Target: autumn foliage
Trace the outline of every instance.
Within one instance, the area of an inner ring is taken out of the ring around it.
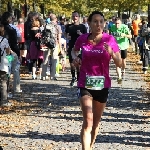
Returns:
[[[30,7],[30,10],[33,10],[33,3],[35,3],[36,9],[37,11],[41,12],[41,7],[40,9],[41,4],[45,4],[44,5],[45,14],[49,11],[51,10],[57,14],[58,15],[64,15],[68,17],[69,17],[72,11],[75,10],[79,11],[81,15],[86,15],[90,12],[94,10],[98,10],[103,11],[104,9],[105,8],[110,10],[106,13],[109,14],[111,10],[112,11],[118,11],[123,12],[128,10],[136,12],[138,11],[140,5],[141,10],[147,11],[147,6],[149,2],[149,0],[143,0],[145,1],[137,0],[96,0],[64,0],[66,1],[58,0],[12,0],[12,2],[13,8],[17,8],[21,10],[23,10],[24,3],[27,2],[27,3]],[[10,0],[6,0],[1,0],[1,10],[0,8],[1,13],[7,10],[7,5],[8,1],[10,2]]]

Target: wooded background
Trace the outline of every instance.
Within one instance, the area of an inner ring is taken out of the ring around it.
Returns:
[[[24,6],[26,4],[29,11],[35,10],[36,11],[40,12],[45,15],[50,11],[52,11],[59,16],[65,15],[63,16],[68,17],[70,17],[72,11],[76,10],[77,11],[83,16],[84,15],[88,15],[91,11],[96,10],[103,11],[106,17],[106,18],[111,16],[112,15],[117,12],[119,17],[122,12],[128,12],[129,16],[131,12],[136,12],[136,13],[145,11],[146,13],[148,10],[148,3],[150,3],[150,0],[142,0],[144,1],[138,0],[11,0],[13,1],[7,0],[0,0],[0,14],[8,10],[8,4],[13,10],[17,9],[21,11],[21,14],[23,14]]]

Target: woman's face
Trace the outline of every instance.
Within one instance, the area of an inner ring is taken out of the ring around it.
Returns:
[[[37,20],[38,16],[39,15],[35,15],[31,18],[34,20]]]
[[[11,15],[8,19],[8,22],[11,23],[13,19]]]
[[[40,27],[40,22],[38,22],[37,25],[37,27]]]
[[[90,23],[89,21],[89,25],[91,29],[92,33],[97,33],[95,34],[102,33],[104,28],[105,22],[104,21],[104,17],[99,14],[95,14],[95,16],[94,14]]]

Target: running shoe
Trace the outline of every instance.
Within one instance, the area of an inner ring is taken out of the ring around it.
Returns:
[[[46,79],[46,77],[42,77],[42,80],[45,81]]]
[[[125,74],[125,70],[122,70],[121,74],[122,72],[122,79],[124,79]]]
[[[117,80],[118,84],[121,84],[122,82],[122,78],[118,78]]]
[[[37,77],[32,75],[32,79],[34,80],[38,78]]]
[[[75,86],[75,84],[76,78],[74,78],[76,77],[72,78],[70,85],[71,86]]]
[[[51,77],[51,80],[57,81],[57,78],[55,77]]]

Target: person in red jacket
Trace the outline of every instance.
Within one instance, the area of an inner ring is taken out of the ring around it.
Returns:
[[[137,38],[139,30],[140,30],[139,25],[140,22],[141,24],[140,15],[137,14],[135,17],[135,20],[133,20],[132,25],[134,33],[134,38],[135,46],[135,50],[136,54],[139,54],[138,46],[137,42]]]
[[[21,40],[19,41],[20,55],[22,58],[22,65],[25,65],[26,63],[26,61],[27,49],[25,45],[24,30],[24,19],[23,18],[19,18],[18,23],[18,25],[17,26],[20,31],[21,35]]]

